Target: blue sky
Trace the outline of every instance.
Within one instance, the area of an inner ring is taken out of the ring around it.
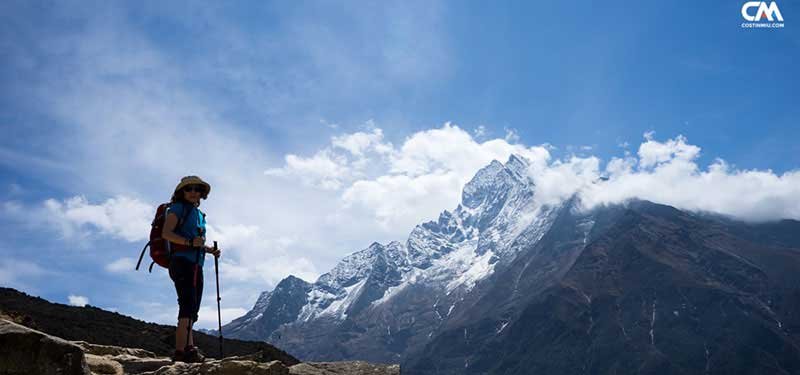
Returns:
[[[798,2],[778,1],[785,23],[784,29],[742,29],[741,1],[617,3],[579,2],[387,2],[383,3],[267,2],[208,4],[149,2],[11,2],[0,3],[0,60],[0,130],[0,223],[6,228],[0,236],[0,283],[65,304],[71,295],[86,297],[90,304],[165,323],[174,321],[174,297],[165,272],[138,275],[127,266],[142,244],[153,207],[167,198],[181,176],[198,173],[215,186],[203,207],[226,253],[223,289],[227,320],[250,308],[258,294],[291,272],[312,280],[347,253],[368,246],[371,241],[403,240],[412,226],[456,205],[458,189],[483,162],[515,152],[548,151],[550,163],[575,157],[599,161],[601,171],[613,157],[635,156],[639,167],[658,150],[704,169],[723,158],[731,176],[756,170],[775,184],[776,202],[794,197],[786,176],[800,167],[798,84],[800,40],[796,25]],[[792,211],[746,209],[729,214],[767,218],[794,215]],[[677,195],[664,196],[666,202],[714,211]],[[438,152],[441,144],[460,146]],[[464,151],[478,156],[461,161]]]

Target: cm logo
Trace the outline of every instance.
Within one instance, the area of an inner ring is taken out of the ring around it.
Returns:
[[[774,1],[767,6],[766,2],[750,1],[744,4],[741,9],[741,13],[743,18],[748,21],[755,22],[762,20],[766,18],[769,21],[774,21],[772,16],[775,16],[779,22],[784,22],[783,18],[777,5]],[[755,7],[759,8],[755,11],[755,15],[750,15],[750,9]]]

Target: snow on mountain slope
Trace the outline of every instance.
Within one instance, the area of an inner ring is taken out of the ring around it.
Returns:
[[[359,281],[347,287],[343,287],[341,293],[335,294],[323,292],[318,289],[313,289],[309,294],[309,304],[303,307],[298,317],[298,320],[307,321],[311,319],[325,316],[329,316],[338,319],[345,319],[347,316],[347,309],[358,297],[367,279],[364,278]]]
[[[385,276],[393,270],[408,270],[408,258],[404,246],[398,242],[391,242],[385,246],[375,242],[367,248],[349,255],[341,261],[329,272],[320,276],[307,295],[307,303],[300,312],[296,320],[305,322],[320,317],[331,317],[341,320],[345,319],[349,311],[362,295],[367,282],[370,277],[378,277]]]

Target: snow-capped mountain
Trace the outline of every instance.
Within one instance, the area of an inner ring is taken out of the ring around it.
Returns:
[[[438,318],[430,324],[437,327],[444,318],[452,314],[458,301],[478,283],[494,272],[495,268],[511,262],[517,251],[540,239],[549,227],[558,208],[539,205],[533,200],[535,183],[530,178],[527,172],[529,164],[523,157],[512,155],[505,164],[495,161],[478,171],[463,190],[461,203],[452,211],[443,211],[437,220],[423,223],[414,228],[405,243],[393,242],[386,244],[374,243],[367,248],[348,255],[329,272],[321,275],[298,300],[304,304],[291,319],[286,315],[281,315],[280,326],[272,337],[264,334],[276,326],[275,316],[266,313],[279,299],[283,305],[284,296],[291,293],[296,299],[298,290],[305,290],[305,285],[296,285],[294,290],[287,288],[282,281],[274,291],[263,293],[252,310],[223,328],[228,336],[252,339],[256,337],[278,342],[292,338],[294,331],[313,326],[315,322],[338,325],[366,309],[377,311],[404,290],[421,285],[432,294],[426,298],[433,298],[428,311]]]
[[[423,374],[630,373],[800,373],[800,235],[800,221],[786,220],[776,223],[751,224],[641,201],[582,211],[578,195],[552,207],[538,202],[525,158],[513,155],[504,163],[494,161],[479,171],[463,189],[461,202],[454,210],[441,212],[437,220],[416,225],[405,242],[376,243],[349,255],[311,284],[290,275],[272,291],[263,293],[252,310],[223,328],[226,337],[265,340],[305,360],[361,360],[402,363],[405,373]],[[729,362],[755,349],[762,354],[742,363]]]

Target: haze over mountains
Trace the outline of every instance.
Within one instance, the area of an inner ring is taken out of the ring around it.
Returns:
[[[800,222],[790,220],[756,223],[689,211],[636,199],[617,204],[588,204],[580,193],[561,200],[539,199],[528,159],[514,154],[504,163],[494,161],[480,170],[463,189],[461,203],[452,211],[443,211],[437,220],[417,225],[404,242],[375,243],[348,256],[312,283],[289,275],[272,290],[263,292],[251,311],[222,328],[226,336],[267,341],[305,360],[361,359],[378,362],[399,362],[408,373],[586,373],[800,373]]]

